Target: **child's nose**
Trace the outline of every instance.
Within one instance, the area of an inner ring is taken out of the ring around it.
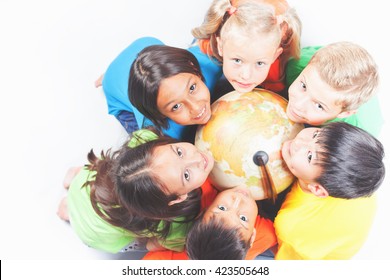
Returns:
[[[240,76],[242,79],[246,80],[250,78],[251,77],[251,73],[252,73],[251,67],[247,66],[243,66],[241,69]]]
[[[194,153],[192,153],[191,158],[189,160],[189,165],[194,167],[203,169],[205,164],[204,162],[204,158],[203,157],[198,151],[194,151]]]
[[[298,137],[297,138],[296,137],[292,143],[293,150],[296,152],[300,150],[301,148],[305,146],[307,141],[302,138]]]
[[[295,99],[295,108],[300,112],[304,112],[308,106],[308,96],[306,95],[302,95]]]
[[[201,104],[199,104],[199,102],[195,100],[191,100],[190,102],[189,100],[189,105],[191,114],[194,115],[198,115],[200,113],[201,109]]]
[[[233,207],[234,209],[238,209],[239,207],[240,202],[241,200],[239,196],[236,196],[233,202]]]
[[[302,112],[304,110],[305,106],[305,98],[302,97],[298,98],[295,102],[295,106],[298,111],[299,109],[299,112]]]

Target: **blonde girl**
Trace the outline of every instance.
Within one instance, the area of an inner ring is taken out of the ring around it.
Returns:
[[[299,58],[300,51],[301,22],[295,10],[289,7],[285,1],[241,0],[232,3],[228,0],[214,0],[206,14],[203,24],[193,29],[192,34],[196,38],[202,51],[214,57],[223,64],[223,73],[234,89],[240,92],[248,92],[258,86],[280,93],[285,89],[284,83],[285,69],[286,64],[290,58]]]

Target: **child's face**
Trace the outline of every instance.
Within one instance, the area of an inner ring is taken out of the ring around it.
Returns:
[[[218,194],[213,202],[205,212],[203,220],[206,222],[212,217],[216,219],[222,219],[225,225],[230,228],[238,228],[247,241],[251,240],[257,215],[258,215],[258,207],[249,190],[245,187],[240,186],[222,191]]]
[[[285,141],[282,146],[282,156],[288,167],[294,176],[296,176],[301,182],[310,183],[315,182],[315,180],[321,173],[321,168],[315,164],[317,159],[317,152],[320,151],[320,146],[316,142],[321,129],[312,127],[310,128],[306,128],[300,131],[294,139]]]
[[[243,93],[249,92],[264,81],[268,75],[269,70],[272,64],[282,51],[272,36],[258,36],[250,38],[246,38],[243,36],[239,36],[240,39],[236,38],[222,39],[218,39],[218,47],[219,53],[223,58],[223,72],[227,80],[229,81],[236,91]]]
[[[214,165],[214,160],[212,156],[206,153],[200,152],[193,144],[185,142],[163,145],[156,148],[153,153],[153,165],[151,168],[156,175],[157,175],[167,188],[167,192],[171,194],[184,195],[201,186],[206,180]]]
[[[297,123],[304,123],[316,126],[322,124],[339,116],[342,112],[342,104],[336,104],[337,93],[327,84],[320,77],[315,67],[309,64],[301,73],[289,88],[289,99],[287,109],[287,115],[290,120]]]
[[[210,99],[210,93],[207,87],[201,79],[201,78],[193,74],[187,73],[181,73],[166,79],[162,80],[159,89],[157,100],[157,106],[159,111],[164,115],[180,125],[192,125],[205,124],[211,118]]]

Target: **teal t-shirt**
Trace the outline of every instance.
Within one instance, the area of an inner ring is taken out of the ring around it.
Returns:
[[[344,118],[336,118],[328,122],[342,121],[363,129],[371,134],[376,137],[378,137],[381,131],[384,121],[379,102],[377,95],[373,95],[366,103],[362,104],[356,113],[348,117]],[[301,49],[301,56],[299,60],[292,59],[288,63],[286,69],[286,85],[288,88],[292,84],[309,62],[311,58],[322,46],[309,46]]]
[[[117,253],[123,248],[134,241],[138,237],[136,234],[122,228],[114,226],[101,218],[94,210],[90,198],[90,185],[82,187],[86,181],[92,181],[96,175],[96,172],[83,168],[73,180],[69,188],[68,195],[68,207],[70,222],[71,226],[82,241],[87,245],[96,249],[112,253]],[[177,251],[183,251],[184,249],[186,235],[191,224],[178,222],[184,218],[180,217],[171,226],[170,232],[166,239],[158,239],[159,243],[164,247],[170,250]],[[145,142],[150,141],[158,137],[155,133],[146,129],[142,129],[133,133],[138,137],[132,137],[129,143],[130,148]],[[146,232],[142,237],[152,237],[152,234]],[[163,222],[160,222],[159,228],[163,226]]]

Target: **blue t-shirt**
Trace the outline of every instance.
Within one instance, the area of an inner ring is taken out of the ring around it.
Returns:
[[[152,37],[143,37],[135,41],[119,54],[109,66],[104,75],[103,81],[102,83],[107,102],[109,114],[116,116],[122,111],[126,111],[134,113],[137,123],[140,129],[154,124],[141,113],[132,105],[128,97],[128,84],[130,68],[138,53],[146,47],[153,45],[165,45],[159,40]],[[222,76],[222,67],[217,62],[212,60],[209,56],[201,52],[199,46],[193,46],[188,49],[197,59],[200,65],[202,73],[205,79],[205,83],[211,93],[217,81]],[[168,129],[163,130],[163,133],[177,139],[183,139],[186,126],[180,125],[169,119],[168,120],[169,125]]]

